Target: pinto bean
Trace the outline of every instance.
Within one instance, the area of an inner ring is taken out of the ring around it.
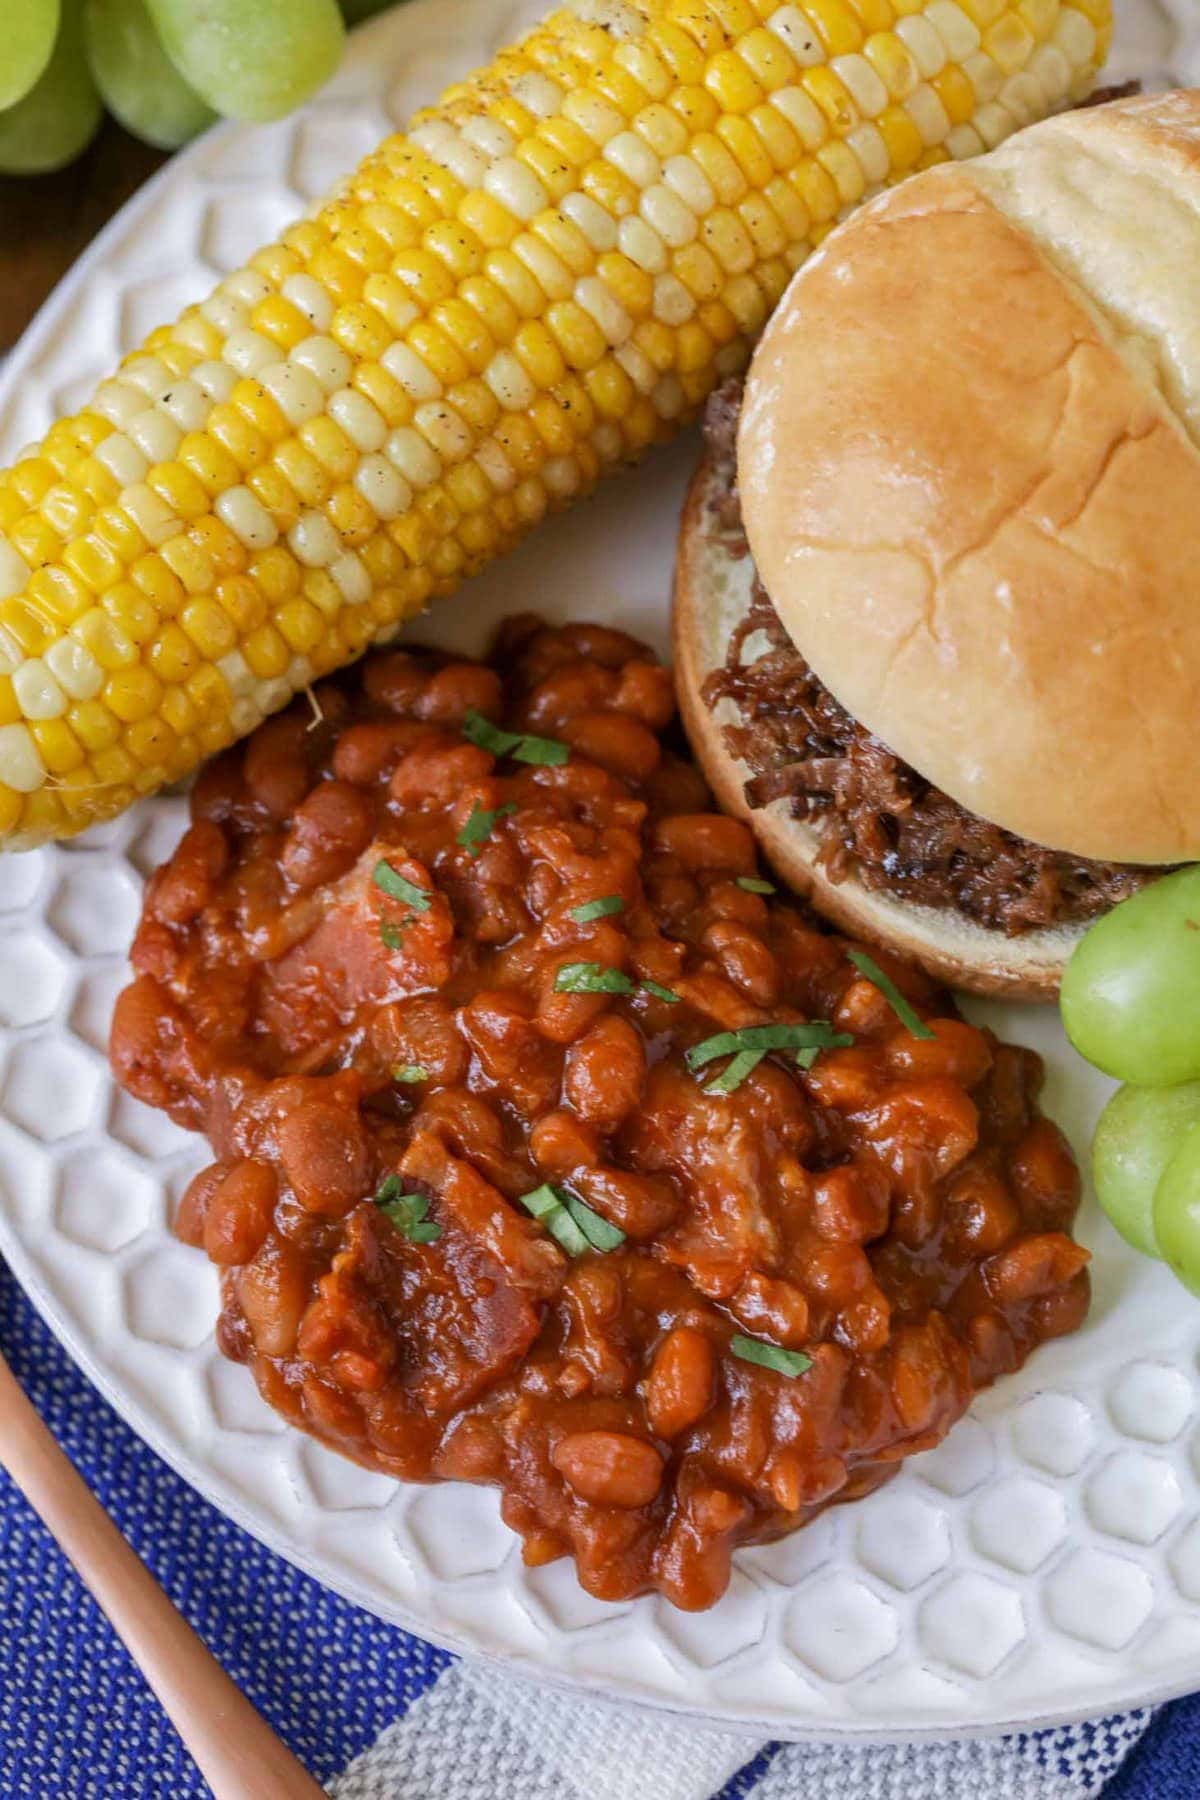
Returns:
[[[575,1492],[592,1503],[623,1508],[638,1508],[649,1504],[656,1496],[662,1483],[663,1461],[653,1444],[617,1431],[593,1430],[573,1433],[561,1438],[552,1452],[551,1461]]]
[[[645,1386],[645,1399],[651,1427],[657,1436],[669,1441],[685,1432],[707,1412],[715,1399],[716,1361],[710,1340],[702,1331],[688,1326],[678,1326],[671,1330],[657,1348]]]

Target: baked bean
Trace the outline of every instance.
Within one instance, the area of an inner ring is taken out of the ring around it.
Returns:
[[[225,1164],[215,1163],[201,1171],[191,1180],[183,1194],[174,1221],[174,1233],[181,1241],[194,1248],[204,1248],[205,1219],[212,1194],[220,1184],[226,1172]]]
[[[678,1195],[673,1184],[662,1176],[602,1166],[576,1171],[574,1183],[583,1199],[635,1240],[649,1240],[667,1228],[678,1216],[681,1209]]]
[[[395,651],[374,657],[363,664],[363,687],[367,700],[394,713],[407,713],[413,710],[426,685],[427,675],[421,664],[407,652]]]
[[[567,1434],[555,1445],[550,1461],[579,1496],[596,1504],[635,1509],[649,1504],[659,1492],[663,1471],[662,1459],[651,1443],[616,1431],[594,1430]]]
[[[337,879],[351,868],[374,837],[374,812],[367,797],[349,783],[333,780],[317,785],[297,809],[281,854],[281,865],[296,888],[303,892]]]
[[[689,1326],[677,1326],[668,1333],[656,1350],[645,1385],[645,1398],[650,1425],[657,1437],[670,1441],[691,1428],[712,1406],[716,1393],[716,1360],[710,1340],[702,1331]]]
[[[1040,1297],[1068,1284],[1089,1263],[1089,1252],[1062,1233],[1052,1232],[1024,1237],[990,1258],[983,1266],[983,1274],[989,1292],[998,1304],[1007,1306]]]
[[[1081,1196],[1080,1176],[1068,1143],[1059,1128],[1049,1119],[1037,1118],[1010,1154],[1009,1169],[1014,1183],[1023,1200],[1039,1214],[1045,1224],[1062,1227],[1073,1217]]]
[[[213,898],[219,884],[229,868],[231,857],[229,841],[219,824],[202,818],[192,825],[184,835],[171,859],[153,880],[147,900],[148,912],[170,925],[185,925],[196,919]]]
[[[840,1031],[849,1033],[857,1037],[872,1036],[894,1031],[897,1023],[896,1016],[885,996],[875,983],[864,978],[852,980],[846,988],[831,1015],[831,1021]]]
[[[338,780],[361,786],[371,786],[394,767],[402,755],[423,739],[422,727],[417,721],[408,719],[383,719],[353,725],[340,735],[334,749],[332,763],[333,773]]]
[[[581,712],[603,708],[610,700],[616,688],[616,678],[610,671],[595,664],[578,662],[558,670],[539,683],[527,697],[523,710],[524,721],[532,731],[552,735]]]
[[[574,715],[561,726],[561,735],[577,754],[587,757],[620,778],[635,784],[644,783],[653,773],[662,757],[659,739],[642,724],[621,713],[606,711],[585,711]]]
[[[724,973],[735,986],[758,1006],[769,1007],[777,1001],[779,993],[779,969],[773,954],[759,935],[745,926],[730,921],[719,921],[709,926],[702,939],[703,945],[715,955]]]
[[[271,1225],[278,1193],[277,1177],[268,1162],[244,1161],[234,1164],[223,1176],[210,1195],[204,1218],[204,1247],[210,1260],[218,1264],[240,1265],[250,1262],[262,1247]]]
[[[903,1153],[918,1145],[930,1154],[937,1176],[945,1176],[969,1155],[978,1141],[978,1113],[968,1094],[954,1082],[943,1077],[913,1082],[892,1090],[874,1109],[868,1128],[885,1158],[895,1160],[896,1148]]]
[[[563,1080],[565,1096],[581,1119],[606,1133],[614,1133],[639,1103],[646,1066],[645,1051],[640,1033],[622,1016],[610,1012],[600,1017],[568,1051]]]
[[[672,856],[688,871],[728,870],[741,874],[753,875],[756,865],[755,844],[749,828],[737,820],[715,813],[701,813],[692,815],[681,815],[657,821],[654,828],[654,846],[657,851]]]
[[[592,1168],[598,1162],[600,1153],[598,1132],[585,1124],[572,1112],[557,1110],[543,1116],[532,1125],[530,1132],[530,1150],[542,1170],[552,1177],[564,1176],[579,1168]]]
[[[435,736],[418,742],[405,753],[391,776],[390,797],[399,806],[421,811],[452,806],[486,782],[496,761],[489,752],[462,740]],[[462,822],[472,809],[468,802]]]
[[[640,720],[653,731],[662,732],[670,722],[675,710],[675,698],[670,672],[659,664],[634,658],[624,664],[611,704],[618,711]]]
[[[878,1055],[872,1047],[856,1045],[852,1047],[836,1049],[819,1055],[806,1077],[810,1089],[821,1104],[836,1111],[853,1114],[863,1112],[875,1102],[884,1083]]]
[[[253,801],[273,819],[282,820],[290,816],[309,790],[311,779],[305,748],[306,721],[292,711],[267,721],[247,743],[243,767],[246,789]]]
[[[435,996],[418,996],[379,1009],[370,1020],[370,1035],[376,1056],[387,1069],[399,1066],[418,1067],[424,1070],[429,1081],[449,1085],[463,1081],[469,1068],[469,1049],[458,1027],[454,1011],[445,1000]]]
[[[814,1224],[822,1237],[837,1242],[865,1243],[882,1235],[888,1227],[890,1188],[884,1171],[864,1162],[832,1168],[813,1179],[812,1186],[812,1208]]]
[[[500,717],[503,703],[503,692],[500,677],[495,671],[475,663],[452,663],[432,676],[417,700],[413,709],[418,720],[460,726],[469,711],[474,710],[493,721]]]
[[[496,988],[478,993],[460,1013],[461,1027],[489,1080],[510,1091],[528,1116],[548,1110],[558,1096],[559,1060],[556,1050],[546,1042],[532,1018],[533,1004],[524,993]]]
[[[278,1152],[287,1179],[300,1204],[310,1212],[329,1217],[340,1217],[365,1196],[369,1181],[369,1152],[362,1124],[356,1113],[315,1099],[298,1105],[281,1120],[276,1133]]]
[[[973,1088],[987,1075],[992,1063],[992,1051],[984,1034],[964,1021],[946,1018],[926,1021],[935,1036],[931,1039],[920,1039],[904,1031],[899,1032],[886,1044],[885,1055],[889,1069],[899,1076],[917,1079],[944,1078],[955,1081],[968,1089]]]
[[[808,1338],[810,1326],[810,1309],[806,1297],[794,1283],[755,1271],[747,1276],[729,1300],[729,1308],[735,1317],[749,1332],[793,1348],[802,1347]]]
[[[967,1163],[954,1177],[949,1191],[946,1211],[948,1240],[958,1256],[983,1257],[1000,1249],[1020,1231],[1022,1223],[1021,1210],[1015,1198],[999,1176],[984,1167]]]
[[[236,1280],[238,1298],[256,1350],[265,1357],[284,1357],[294,1349],[300,1324],[308,1299],[308,1276],[301,1259],[280,1240],[274,1239],[264,1245],[252,1262],[239,1271]]]

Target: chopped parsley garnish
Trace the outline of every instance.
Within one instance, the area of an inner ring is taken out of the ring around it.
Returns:
[[[676,1004],[681,999],[679,995],[651,980],[636,981],[621,971],[593,962],[577,962],[562,965],[557,972],[553,991],[567,993],[588,993],[628,995],[640,990],[668,1004]]]
[[[718,1077],[706,1087],[706,1093],[728,1093],[734,1091],[769,1051],[792,1051],[801,1068],[809,1068],[820,1050],[853,1044],[852,1035],[837,1032],[827,1021],[818,1020],[793,1024],[753,1026],[717,1034],[692,1047],[685,1055],[688,1065],[694,1072],[720,1056],[728,1055],[733,1059]]]
[[[587,923],[623,912],[626,903],[620,895],[608,895],[582,904],[570,909],[570,916],[581,923]]]
[[[475,803],[467,822],[456,835],[456,842],[474,857],[478,856],[482,846],[490,837],[497,823],[516,812],[516,804],[511,802],[496,809],[485,809]]]
[[[804,1352],[791,1350],[736,1332],[730,1339],[730,1348],[734,1356],[744,1361],[760,1366],[789,1377],[798,1377],[812,1367],[813,1359]]]
[[[544,1185],[520,1197],[520,1202],[547,1230],[570,1256],[580,1255],[591,1249],[603,1252],[614,1250],[625,1241],[625,1234],[565,1189],[549,1184]]]
[[[403,932],[401,927],[389,922],[383,921],[380,926],[380,936],[384,947],[395,952],[403,947]]]
[[[852,948],[847,951],[849,959],[864,977],[879,990],[901,1023],[915,1038],[927,1040],[934,1039],[935,1033],[919,1016],[891,978],[864,952]]]
[[[392,1175],[385,1179],[375,1197],[375,1204],[401,1234],[414,1243],[429,1244],[437,1241],[442,1236],[442,1226],[427,1219],[430,1200],[425,1194],[405,1191],[398,1176]]]
[[[760,895],[771,895],[777,892],[775,885],[769,881],[755,877],[740,877],[736,879],[736,886],[748,892]]]
[[[373,872],[374,883],[387,897],[405,902],[414,912],[427,912],[432,904],[433,897],[429,891],[412,882],[398,872],[385,860],[380,860]]]
[[[562,965],[557,971],[553,991],[565,993],[590,993],[627,995],[633,993],[636,985],[630,977],[619,970],[592,962],[581,961]]]
[[[393,1081],[399,1084],[411,1085],[420,1083],[429,1079],[429,1071],[421,1065],[407,1064],[393,1067],[391,1073]]]
[[[470,709],[466,715],[461,729],[464,736],[471,742],[497,756],[511,755],[517,761],[533,765],[558,766],[567,762],[570,752],[568,745],[559,740],[505,730],[494,725],[475,709]]]

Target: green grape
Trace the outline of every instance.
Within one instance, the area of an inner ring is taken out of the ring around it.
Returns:
[[[354,25],[374,16],[396,4],[398,0],[342,0],[342,11],[348,24]]]
[[[1181,1281],[1194,1292],[1200,1293],[1200,1127],[1193,1127],[1183,1138],[1161,1176],[1154,1198],[1153,1226],[1161,1255]]]
[[[263,122],[283,116],[308,98],[336,69],[343,50],[345,28],[335,0],[147,0],[148,9],[166,52],[190,86],[210,105],[225,115]]]
[[[104,102],[120,123],[142,140],[163,149],[176,149],[211,124],[216,116],[186,84],[163,49],[142,0],[85,0],[85,30],[90,67]]]
[[[13,105],[29,92],[47,67],[58,30],[60,13],[59,0],[7,0],[3,21],[3,48],[0,52],[0,110]]]
[[[53,53],[40,79],[24,98],[0,114],[0,173],[25,175],[48,172],[66,165],[86,147],[98,128],[103,114],[103,106],[86,62],[82,16],[82,0],[63,0],[61,22]]]
[[[1102,1208],[1117,1230],[1132,1246],[1150,1257],[1159,1255],[1153,1224],[1154,1197],[1161,1175],[1186,1133],[1200,1123],[1200,1081],[1169,1088],[1122,1087],[1110,1100],[1101,1115],[1092,1144],[1092,1165],[1096,1192]]]
[[[1145,1086],[1166,1086],[1200,1077],[1200,867],[1190,867],[1158,880],[1125,901],[1091,927],[1075,949],[1064,975],[1061,998],[1063,1023],[1075,1048],[1091,1063],[1118,1079]]]

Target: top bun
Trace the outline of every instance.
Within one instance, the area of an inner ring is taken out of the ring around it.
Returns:
[[[1200,857],[1200,304],[1200,90],[1131,100],[1048,119],[971,164],[935,167],[870,202],[831,237],[795,278],[761,341],[748,380],[737,453],[745,528],[760,575],[797,647],[838,700],[896,753],[967,809],[1031,841],[1086,858],[1157,865]]]

